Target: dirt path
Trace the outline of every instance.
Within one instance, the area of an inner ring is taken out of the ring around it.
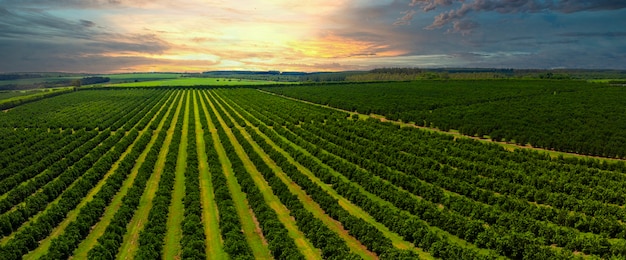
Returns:
[[[208,167],[206,150],[204,138],[204,131],[201,125],[199,104],[201,104],[206,116],[207,110],[202,98],[198,100],[194,92],[194,99],[193,97],[195,120],[196,123],[195,128],[199,165],[199,178],[201,198],[202,208],[202,218],[206,238],[205,242],[207,255],[214,259],[221,260],[228,259],[226,254],[223,249],[223,242],[220,234],[219,223],[219,214],[215,199],[213,184],[211,180],[211,174],[222,174],[220,173],[210,173]]]
[[[24,259],[39,259],[47,252],[51,244],[51,241],[62,234],[67,226],[76,219],[81,210],[88,202],[92,201],[95,195],[99,192],[106,182],[109,177],[118,169],[120,164],[132,150],[136,143],[144,133],[146,129],[140,129],[136,138],[119,157],[119,158],[112,166],[103,177],[85,197],[76,208],[68,213],[66,217],[51,233],[47,238],[39,242],[39,247],[32,251],[22,257]],[[173,91],[163,104],[150,119],[152,123],[156,118],[160,111],[166,107],[172,96],[174,96]],[[133,129],[138,127],[139,121],[133,127]]]
[[[106,181],[119,167],[120,162],[128,155],[141,135],[138,135],[134,141],[127,148],[104,176],[89,192],[82,201],[78,204],[76,208],[68,213],[65,219],[56,227],[53,230],[49,236],[43,240],[39,241],[39,247],[23,256],[22,259],[39,259],[47,252],[51,244],[51,241],[62,234],[67,226],[76,219],[81,210],[88,202],[92,201],[94,196],[99,192]]]
[[[265,180],[262,175],[257,169],[254,164],[249,158],[245,151],[232,132],[233,130],[226,127],[225,126],[224,120],[231,120],[231,122],[235,123],[231,116],[224,110],[221,104],[217,103],[217,104],[228,118],[229,119],[222,118],[219,114],[217,117],[234,147],[237,154],[242,161],[244,166],[263,196],[265,201],[276,213],[280,222],[283,224],[288,231],[289,235],[294,241],[300,252],[308,259],[322,259],[320,250],[314,247],[306,238],[304,234],[298,228],[296,221],[292,217],[289,210],[281,203],[279,198],[274,194],[270,185]],[[259,153],[260,156],[265,159],[269,159],[268,155]],[[246,135],[245,131],[240,129],[240,131]],[[277,168],[276,164],[272,165]]]
[[[133,259],[139,245],[138,241],[139,235],[148,220],[148,216],[151,208],[152,208],[152,201],[155,195],[165,163],[167,154],[169,150],[169,146],[172,139],[180,111],[181,112],[183,101],[182,96],[179,100],[174,117],[167,131],[167,135],[162,145],[154,170],[147,183],[146,188],[140,200],[140,202],[135,214],[127,226],[127,232],[124,236],[124,240],[120,247],[120,250],[116,258],[121,259]]]
[[[113,198],[111,202],[107,207],[104,214],[98,223],[92,227],[90,234],[80,243],[74,252],[74,258],[79,259],[87,259],[88,251],[92,249],[97,244],[97,240],[104,232],[117,211],[121,206],[123,198],[132,185],[136,176],[148,153],[154,144],[158,135],[158,131],[161,131],[168,114],[170,113],[174,106],[174,102],[169,101],[173,97],[175,99],[173,92],[161,109],[166,109],[168,110],[157,127],[157,131],[153,132],[152,137],[144,150],[140,155],[137,160],[126,180],[124,181],[120,190]],[[161,111],[160,109],[155,115],[155,118]],[[165,108],[169,102],[170,103],[169,107]]]
[[[182,247],[181,245],[182,235],[182,222],[184,215],[183,197],[185,196],[185,173],[187,165],[187,160],[188,132],[190,100],[189,95],[191,91],[185,91],[185,107],[183,120],[183,124],[180,143],[178,153],[175,172],[175,179],[169,211],[167,223],[167,229],[165,237],[165,243],[163,247],[163,257],[166,259],[180,259]]]
[[[364,220],[383,233],[386,237],[390,239],[395,247],[399,249],[410,250],[415,252],[423,259],[434,259],[431,255],[414,246],[412,243],[406,241],[399,235],[391,231],[385,226],[377,221],[361,208],[339,194],[329,185],[323,182],[318,178],[308,169],[293,159],[291,155],[282,149],[257,128],[252,128],[257,134],[263,138],[266,142],[280,153],[287,158],[288,162],[296,167],[300,172],[306,176],[317,185],[338,201],[339,205],[352,215]],[[247,113],[249,116],[254,117],[251,113],[242,108],[236,103],[234,101],[228,100],[231,102],[225,102],[232,108],[232,106],[237,106],[241,109],[233,109],[235,111],[241,111],[241,113]],[[281,169],[277,175],[286,184],[291,183],[291,179],[283,173]],[[253,143],[255,150],[262,149],[255,143]],[[251,123],[244,118],[244,120],[248,125],[252,125]],[[247,139],[252,138],[245,134],[244,134]],[[303,148],[296,147],[301,150]],[[225,101],[223,97],[220,98]],[[268,158],[267,160],[272,160]]]
[[[227,180],[228,188],[231,194],[238,215],[241,221],[243,231],[247,241],[253,252],[255,259],[272,259],[270,251],[257,223],[255,222],[253,213],[252,213],[245,195],[242,191],[240,185],[234,175],[231,164],[222,145],[216,132],[212,132],[212,136],[219,159],[222,165],[222,170]],[[212,122],[207,109],[204,110],[209,125],[209,129],[216,129],[216,122]],[[215,113],[217,113],[216,109],[205,91],[203,94],[211,110]]]

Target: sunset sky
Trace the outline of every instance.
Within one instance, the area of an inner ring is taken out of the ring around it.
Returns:
[[[379,67],[488,67],[511,68],[601,68],[626,69],[626,0],[410,0],[398,1],[332,0],[304,1],[282,0],[257,1],[247,0],[170,0],[0,0],[0,72],[56,71],[75,72],[120,72],[157,71],[198,72],[212,70],[258,70],[313,71],[364,70]]]

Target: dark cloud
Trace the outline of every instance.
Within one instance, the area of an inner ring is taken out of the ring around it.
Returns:
[[[211,61],[170,60],[146,58],[171,51],[170,44],[159,38],[161,28],[147,28],[137,33],[121,33],[102,16],[86,16],[92,12],[107,12],[106,8],[133,7],[113,11],[117,15],[141,10],[140,6],[148,0],[124,1],[86,1],[0,0],[0,52],[3,60],[0,64],[0,72],[19,71],[74,71],[95,72],[116,71],[140,67],[178,65],[205,67],[224,61],[235,61],[232,66],[271,69],[285,67],[307,70],[339,70],[368,69],[381,66],[434,67],[448,66],[463,67],[549,68],[556,67],[579,68],[607,68],[626,69],[626,30],[626,10],[608,11],[625,8],[626,1],[534,0],[398,0],[350,6],[328,17],[316,27],[320,32],[310,38],[323,40],[325,35],[333,41],[349,42],[364,48],[351,50],[345,55],[324,60],[311,58],[302,60],[296,54],[293,61],[279,62],[284,55],[276,50],[281,48],[269,44],[264,52],[232,47],[232,51],[217,51],[211,47],[212,42],[235,46],[246,40],[242,35],[229,40],[209,35],[187,35],[190,45],[201,44],[206,47],[200,50],[190,47],[187,52],[199,52],[217,57]],[[104,9],[83,12],[82,8]],[[219,66],[231,66],[226,62]]]
[[[119,6],[123,2],[119,0],[0,0],[0,4],[7,7],[25,7],[42,9],[73,8],[95,8],[110,7]]]
[[[150,59],[135,57],[144,54],[157,54],[162,53],[169,48],[168,44],[152,34],[124,34],[109,32],[96,26],[95,22],[88,20],[71,20],[60,18],[38,10],[9,10],[0,7],[0,52],[4,58],[0,66],[0,72],[21,71],[80,71],[89,70],[94,72],[101,71],[108,71],[116,67],[147,63]],[[108,57],[104,53],[115,53],[124,55],[124,57]]]
[[[161,52],[168,47],[166,43],[153,34],[125,34],[113,33],[97,28],[95,22],[81,19],[76,21],[69,20],[50,15],[45,12],[29,10],[31,11],[13,12],[0,7],[0,38],[11,38],[26,41],[47,41],[57,38],[58,41],[81,41],[86,46],[104,46],[110,49],[114,46],[115,49],[151,53],[157,53]]]
[[[626,10],[609,11],[622,5],[611,5],[604,2],[594,2],[594,8],[576,7],[577,12],[567,14],[565,10],[575,10],[565,1],[555,2],[549,9],[541,9],[537,1],[520,0],[516,1],[483,1],[465,0],[466,4],[480,3],[474,6],[493,11],[477,16],[472,15],[482,11],[469,8],[459,12],[463,5],[460,1],[423,1],[415,0],[413,5],[415,13],[406,12],[407,1],[404,1],[404,7],[396,5],[402,1],[368,7],[367,9],[355,9],[342,14],[340,22],[347,29],[333,29],[332,32],[346,38],[372,42],[378,45],[389,45],[389,50],[403,50],[400,56],[388,59],[371,59],[367,66],[415,66],[419,67],[438,66],[435,61],[420,59],[426,55],[434,55],[442,66],[529,68],[602,68],[625,69],[626,44],[624,40],[626,24]],[[448,33],[444,33],[440,30],[424,30],[424,26],[432,23],[437,11],[422,13],[421,9],[430,4],[429,10],[433,7],[445,14],[449,14],[448,21],[442,24]],[[412,26],[393,26],[394,23],[408,25],[410,21]],[[606,32],[598,32],[599,27]],[[555,9],[558,4],[560,12]],[[366,19],[363,13],[369,14]]]
[[[397,21],[392,24],[396,26],[399,25],[408,25],[413,18],[414,14],[415,16],[416,11],[412,10],[408,10],[402,13],[405,15],[397,19]]]
[[[91,33],[87,25],[81,21],[71,21],[53,16],[41,11],[33,10],[10,11],[5,8],[0,7],[0,37],[40,37],[45,38],[57,36],[61,37],[84,38],[89,38]]]
[[[495,59],[485,64],[501,67],[506,67],[515,64],[520,68],[569,68],[592,69],[608,69],[613,68],[624,69],[624,66],[618,66],[619,60],[623,60],[626,56],[622,53],[612,53],[606,52],[598,53],[584,49],[572,48],[567,48],[559,50],[557,47],[551,49],[547,49],[526,55],[521,55],[507,59]],[[563,57],[567,57],[564,61]]]
[[[87,20],[81,20],[83,19],[79,20],[80,24],[85,27],[91,27],[95,26],[95,23],[91,21]]]
[[[194,65],[194,61],[177,61],[161,59],[156,59],[129,54],[126,56],[108,56],[105,54],[107,50],[116,51],[121,51],[134,48],[141,49],[150,45],[132,44],[128,45],[110,42],[111,43],[94,43],[72,42],[38,41],[30,42],[13,39],[5,40],[0,43],[0,52],[3,53],[3,60],[8,62],[0,62],[0,72],[59,71],[98,73],[112,71],[121,71],[125,68],[131,69],[136,66],[147,66],[155,64],[166,65],[183,65],[187,66]],[[203,65],[207,65],[209,62],[202,61]]]
[[[592,0],[594,1],[586,0],[560,0],[556,6],[555,10],[565,13],[570,13],[584,11],[593,11],[616,10],[626,8],[626,1],[620,0]]]
[[[546,40],[543,39],[547,37],[541,37],[519,36],[521,37],[503,38],[491,39],[487,40],[483,39],[479,41],[475,42],[470,42],[474,45],[484,48],[488,46],[492,46],[495,44],[503,44],[509,46],[519,46],[531,49],[534,48],[538,48],[543,47],[540,45],[545,45],[568,44],[572,44],[580,42],[575,39],[566,39]]]
[[[414,6],[421,6],[424,11],[430,11],[435,9],[439,6],[449,6],[456,2],[455,0],[412,0],[409,6],[413,7]]]
[[[433,22],[425,28],[430,29],[436,29],[452,23],[454,28],[460,24],[467,23],[469,13],[494,12],[502,14],[522,13],[554,12],[567,14],[585,11],[598,11],[617,10],[626,8],[626,1],[620,0],[598,0],[594,1],[584,0],[560,0],[554,1],[532,0],[412,0],[409,7],[419,7],[425,12],[433,11],[439,8],[448,8],[453,6],[457,8],[450,10],[442,11],[435,17]],[[413,16],[407,17],[406,16],[401,18],[402,23],[398,23],[398,25],[404,25],[408,24]],[[413,11],[411,8],[408,12]]]
[[[462,34],[462,35],[466,35],[471,33],[473,29],[477,28],[479,26],[476,22],[469,20],[460,20],[458,21],[453,21],[453,29],[448,31],[453,32],[458,32]]]
[[[621,38],[626,37],[626,32],[570,32],[568,33],[562,33],[558,34],[559,36],[568,37],[574,37],[578,38],[583,37],[596,37],[617,38]]]

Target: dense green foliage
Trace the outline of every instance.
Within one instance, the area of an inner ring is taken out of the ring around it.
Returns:
[[[204,232],[204,225],[202,221],[202,207],[200,195],[199,170],[199,164],[200,158],[197,151],[196,124],[194,110],[191,108],[188,126],[189,130],[187,152],[188,157],[185,175],[185,196],[183,200],[184,206],[184,218],[182,223],[183,237],[181,242],[182,246],[182,257],[185,259],[195,259],[199,260],[207,258],[205,245],[206,235]],[[194,92],[192,96],[198,95]]]
[[[92,91],[78,91],[52,98],[43,99],[33,105],[27,104],[14,108],[11,113],[0,113],[0,127],[18,127],[63,129],[67,128],[78,129],[84,128],[88,130],[111,128],[115,130],[126,124],[132,125],[134,120],[141,120],[140,110],[147,107],[151,108],[154,104],[154,98],[164,94],[164,90],[94,90]]]
[[[167,228],[167,222],[170,202],[172,197],[172,192],[174,184],[177,158],[178,158],[179,147],[181,143],[184,109],[180,108],[177,115],[176,124],[173,124],[174,130],[173,136],[168,147],[165,163],[160,176],[158,188],[155,196],[152,201],[152,206],[149,213],[147,222],[144,228],[139,235],[139,247],[136,256],[139,259],[158,259],[162,258],[161,252],[163,247],[163,242]],[[185,95],[183,92],[182,97],[184,103]]]
[[[366,114],[372,113],[382,115],[388,119],[414,123],[419,126],[436,127],[444,131],[455,129],[466,135],[482,137],[487,136],[495,140],[569,152],[610,157],[626,157],[626,148],[622,144],[626,142],[626,133],[621,130],[626,129],[626,108],[620,104],[626,97],[626,90],[622,87],[603,84],[593,84],[580,81],[500,80],[477,80],[475,81],[421,81],[394,83],[349,84],[266,88],[265,90],[280,94],[334,107]]]
[[[120,244],[122,243],[128,224],[139,204],[140,199],[148,179],[153,172],[161,145],[165,141],[166,134],[166,130],[160,130],[156,138],[153,136],[154,141],[146,155],[143,163],[140,167],[132,183],[132,185],[122,199],[122,204],[113,217],[102,236],[98,238],[98,244],[89,251],[88,255],[89,259],[114,259],[118,252]],[[157,125],[160,120],[164,120],[163,125],[169,126],[173,118],[174,114],[170,106],[170,110],[162,109],[158,118],[153,125]]]
[[[216,128],[211,129],[208,124],[209,120],[215,125],[218,121],[214,113],[209,113],[209,119],[203,117],[202,124],[205,128],[204,137],[209,169],[211,173],[211,181],[213,185],[216,203],[218,208],[220,232],[224,241],[224,250],[231,258],[242,259],[253,259],[252,250],[246,241],[244,234],[241,232],[242,228],[241,221],[237,215],[233,199],[228,186],[226,178],[224,176],[221,163],[216,150],[217,145],[214,141],[211,131]],[[218,135],[224,135],[222,128],[217,127]]]
[[[332,217],[339,220],[356,238],[363,242],[374,252],[382,256],[406,257],[414,259],[418,257],[408,252],[403,252],[394,248],[390,239],[385,237],[381,232],[361,219],[351,215],[348,211],[341,207],[337,200],[333,198],[310,180],[303,174],[299,172],[295,166],[289,163],[287,159],[258,135],[254,129],[247,127],[244,131],[251,134],[255,140],[269,155],[299,186],[305,189],[307,193],[311,195],[314,201],[319,201],[319,206]],[[283,189],[287,189],[285,185],[278,182],[279,180],[276,176],[272,176],[271,171],[263,161],[261,157],[253,151],[249,143],[245,141],[241,134],[236,131],[235,134],[257,167],[270,182]],[[230,115],[237,115],[237,111],[227,109]],[[245,119],[238,117],[238,122],[245,122]],[[223,106],[230,107],[225,102]]]
[[[74,91],[74,88],[57,88],[59,89],[54,89],[43,91],[14,92],[0,93],[0,110],[4,110],[8,109],[27,103],[67,93]]]
[[[607,257],[625,255],[624,226],[618,221],[623,218],[623,210],[609,203],[610,198],[615,197],[614,204],[621,205],[624,199],[619,199],[623,183],[623,173],[606,171],[610,169],[624,171],[624,164],[600,164],[596,161],[557,160],[534,153],[524,152],[511,153],[497,146],[462,139],[454,140],[450,136],[425,132],[412,128],[399,128],[393,125],[367,121],[331,120],[306,120],[292,126],[290,116],[315,114],[311,110],[280,99],[272,99],[263,104],[260,94],[240,92],[229,96],[246,111],[255,111],[254,116],[263,122],[252,124],[273,125],[273,130],[260,126],[277,143],[283,142],[275,133],[286,137],[296,145],[303,148],[349,180],[352,186],[357,184],[370,193],[392,203],[399,209],[433,226],[473,243],[479,247],[492,249],[500,254],[515,258],[532,256],[543,258],[547,257],[572,258],[571,250]],[[314,171],[322,180],[332,183],[339,193],[349,196],[359,189],[350,191],[346,184],[323,168]],[[360,201],[370,196],[365,195],[350,198],[374,216],[380,216],[371,206],[374,201],[364,204]],[[437,255],[451,254],[454,243],[444,242],[446,250],[431,252]],[[393,213],[388,208],[386,214],[378,220],[384,223],[386,219],[393,219]],[[406,234],[405,238],[426,238],[421,236],[407,234],[401,229],[396,229],[399,234]],[[299,150],[282,145],[291,154],[297,154]],[[586,189],[598,189],[598,193],[580,192]],[[563,250],[550,249],[550,245],[562,246]],[[269,103],[280,112],[268,111]],[[303,159],[303,165],[313,165]],[[284,130],[277,122],[287,126]],[[596,175],[602,172],[602,177]]]
[[[277,259],[357,259],[361,258],[384,259],[622,259],[626,257],[626,164],[595,159],[555,158],[530,150],[509,151],[497,145],[372,119],[360,120],[348,113],[300,102],[248,88],[196,89],[154,89],[86,90],[29,103],[0,114],[0,259],[68,259],[80,250],[90,259],[117,259],[129,248],[136,259],[160,259],[168,246],[168,228],[178,228],[182,237],[176,255],[183,259],[205,259],[218,250],[230,259],[253,259],[259,255],[259,247],[266,247],[267,255]],[[447,82],[432,82],[418,93],[433,93],[427,101],[410,103],[405,89],[421,89],[408,83],[390,84],[387,98],[397,104],[408,103],[414,116],[424,109],[435,115],[460,107],[477,109],[506,102],[514,106],[538,106],[559,96],[570,99],[586,93],[588,99],[577,104],[618,103],[621,89],[600,84],[584,86],[562,82],[544,82],[520,91],[525,81],[499,88],[482,81],[472,90]],[[363,93],[354,92],[352,99],[341,98],[343,91],[356,85],[278,88],[274,91],[295,91],[319,99],[318,88],[336,94],[328,100],[360,105],[352,109],[385,109],[385,103],[372,96],[370,105],[363,104],[366,94],[382,86],[365,84]],[[184,184],[183,212],[171,212],[174,188]],[[217,216],[206,216],[206,199],[214,197]],[[167,227],[167,220],[178,213],[183,222],[177,227]],[[465,103],[454,97],[456,92],[466,96]],[[207,241],[209,235],[218,235],[220,241]],[[185,178],[176,178],[176,171],[183,169]],[[200,187],[200,182],[208,180],[212,187]],[[187,162],[178,161],[185,150]],[[199,175],[207,169],[210,180]],[[612,94],[603,98],[594,92]],[[442,119],[454,118],[451,111]],[[214,217],[218,225],[206,222]]]
[[[132,160],[136,158],[139,150],[143,149],[149,140],[145,134],[133,149],[130,156],[125,157],[116,170],[111,176],[107,178],[103,188],[81,209],[76,219],[69,224],[62,235],[54,239],[49,250],[43,259],[57,259],[68,258],[81,240],[87,235],[91,227],[99,218],[104,211],[106,203],[115,193],[120,186],[124,176],[129,173],[132,167]],[[115,154],[112,155],[111,161],[120,157],[122,153],[138,136],[138,132],[134,130],[114,147]]]
[[[109,82],[111,78],[107,77],[101,77],[97,76],[95,77],[85,77],[81,79],[80,80],[80,85],[88,85],[102,83]]]
[[[297,251],[294,241],[288,238],[288,233],[285,227],[280,223],[276,214],[267,204],[259,190],[250,176],[246,171],[242,161],[235,152],[233,144],[229,141],[222,129],[219,130],[222,143],[225,144],[225,149],[233,167],[233,171],[238,180],[241,185],[242,189],[247,195],[249,203],[260,223],[270,248],[274,254],[274,257],[281,259],[304,259],[303,255]],[[261,166],[264,164],[257,164],[256,165]]]

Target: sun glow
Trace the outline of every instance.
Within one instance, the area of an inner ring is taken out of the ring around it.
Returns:
[[[335,35],[327,31],[330,18],[351,2],[349,1],[315,1],[315,3],[303,3],[284,0],[264,1],[262,5],[255,1],[244,1],[240,9],[234,9],[225,1],[189,1],[184,5],[178,5],[174,10],[162,11],[168,4],[157,1],[148,5],[130,6],[106,17],[110,25],[118,30],[135,34],[139,37],[146,36],[162,42],[163,49],[149,53],[107,53],[110,57],[136,55],[155,60],[155,65],[144,65],[131,67],[138,70],[153,66],[157,70],[165,69],[170,70],[187,61],[195,65],[185,65],[184,70],[231,69],[238,66],[250,68],[298,69],[315,70],[313,65],[333,62],[338,58],[377,56],[391,56],[401,54],[390,50],[384,45]],[[295,67],[288,64],[299,63]],[[279,68],[275,68],[276,64],[282,64]],[[164,67],[163,62],[170,64]]]

